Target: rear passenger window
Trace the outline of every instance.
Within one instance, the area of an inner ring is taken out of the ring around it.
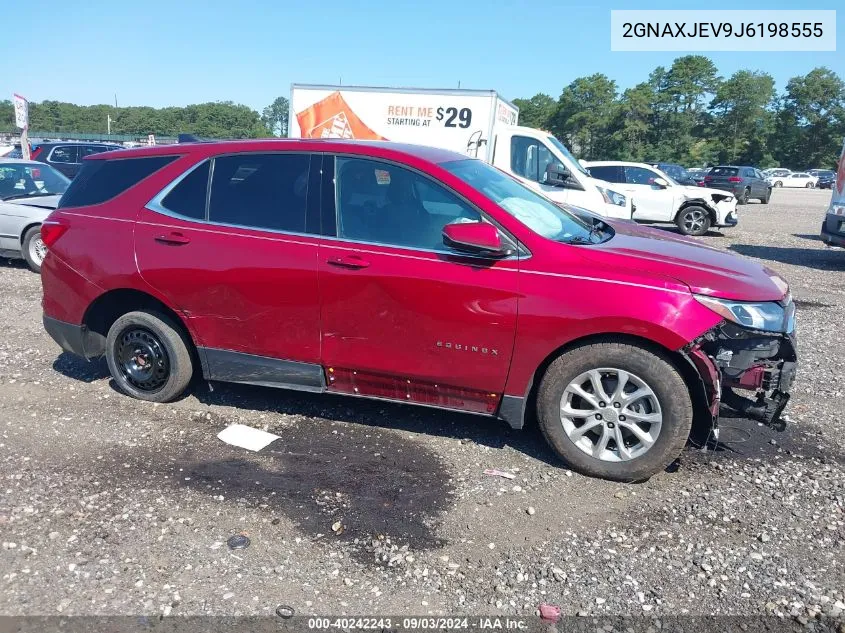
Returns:
[[[185,217],[195,219],[205,219],[205,213],[209,168],[210,163],[206,161],[186,175],[161,201],[161,205],[166,210]]]
[[[71,164],[79,162],[78,153],[78,146],[56,146],[53,150],[49,157],[48,161],[55,163]]]
[[[214,161],[209,210],[209,221],[260,229],[294,232],[305,232],[306,210],[310,156],[306,154],[283,153],[279,154],[249,154],[218,157]]]
[[[176,159],[175,155],[125,159],[85,161],[81,170],[62,197],[58,206],[61,208],[86,206],[100,204],[115,197]]]

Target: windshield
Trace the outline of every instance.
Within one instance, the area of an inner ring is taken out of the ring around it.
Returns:
[[[8,199],[59,194],[63,194],[70,183],[66,177],[46,164],[14,163],[0,163],[0,199],[6,200]]]
[[[580,163],[558,139],[553,136],[549,136],[548,140],[563,156],[569,162],[579,171],[583,174],[589,177],[590,175]]]
[[[515,218],[543,237],[562,242],[593,243],[600,240],[591,239],[595,234],[588,222],[557,206],[546,198],[534,192],[510,176],[480,160],[469,159],[442,163],[442,167],[482,193]]]
[[[667,164],[657,165],[666,175],[670,176],[672,181],[690,180],[691,178],[690,174],[681,165]]]

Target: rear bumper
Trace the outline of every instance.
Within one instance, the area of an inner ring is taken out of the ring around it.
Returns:
[[[102,356],[105,350],[105,340],[103,336],[97,333],[89,331],[85,326],[68,323],[43,315],[43,324],[46,331],[63,350],[84,358],[90,359]]]
[[[829,245],[836,246],[845,246],[845,231],[841,231],[840,228],[845,221],[845,216],[828,215],[825,221],[822,225],[820,235],[822,241]]]

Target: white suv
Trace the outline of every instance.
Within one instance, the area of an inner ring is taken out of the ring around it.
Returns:
[[[676,224],[681,232],[687,235],[699,236],[705,234],[710,227],[731,227],[737,225],[736,199],[730,192],[702,187],[680,185],[661,170],[643,163],[615,161],[596,161],[584,163],[592,177],[612,183],[618,183],[618,188],[630,196],[635,207],[632,219],[645,222],[663,222]]]

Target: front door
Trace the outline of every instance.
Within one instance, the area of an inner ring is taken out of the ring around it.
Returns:
[[[505,385],[514,341],[517,315],[518,257],[496,260],[462,255],[443,246],[442,229],[447,223],[482,220],[479,211],[456,194],[426,176],[393,163],[338,156],[333,169],[323,169],[328,191],[334,176],[335,195],[323,195],[324,215],[334,225],[320,247],[319,264],[321,296],[322,354],[330,390],[494,414]]]
[[[655,179],[664,177],[662,175],[652,170],[636,166],[624,166],[626,181],[623,187],[627,194],[632,197],[636,208],[634,215],[634,220],[667,221],[673,221],[676,209],[674,203],[674,195],[671,189],[671,185],[667,187],[655,184]]]
[[[137,263],[143,278],[183,314],[198,340],[207,377],[244,382],[317,388],[323,379],[319,365],[319,304],[317,282],[318,235],[309,235],[306,225],[311,170],[319,183],[319,166],[309,169],[310,155],[297,153],[245,153],[218,157],[201,163],[156,197],[140,214],[135,233]],[[209,170],[212,174],[209,192]]]

